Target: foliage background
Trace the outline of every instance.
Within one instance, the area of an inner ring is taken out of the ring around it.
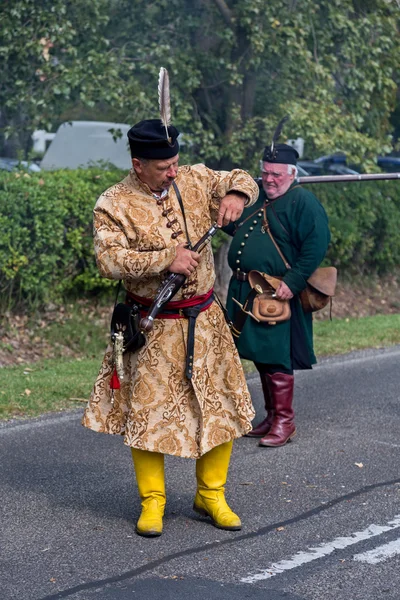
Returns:
[[[0,155],[32,157],[32,131],[42,128],[54,131],[60,123],[75,119],[102,120],[131,123],[158,115],[157,83],[160,66],[168,68],[171,81],[172,116],[183,137],[183,162],[204,162],[214,168],[244,167],[256,176],[258,160],[280,117],[290,114],[283,138],[305,138],[306,158],[342,150],[351,162],[362,164],[366,170],[376,170],[375,156],[393,151],[400,131],[399,89],[400,69],[400,12],[397,0],[206,0],[74,0],[2,0],[0,14]],[[102,293],[114,285],[98,277],[92,253],[91,212],[96,197],[111,184],[121,179],[121,173],[91,169],[82,171],[31,174],[20,172],[0,175],[0,294],[3,305],[40,304],[67,296]],[[400,264],[398,183],[382,182],[319,187],[317,193],[329,213],[333,241],[327,260],[349,274],[386,273]]]
[[[157,79],[160,66],[168,68],[171,77],[173,121],[184,134],[189,160],[206,162],[210,167],[227,168],[238,165],[252,170],[279,119],[287,113],[292,117],[284,132],[290,138],[305,137],[307,157],[343,149],[352,161],[373,169],[374,158],[393,149],[391,133],[399,125],[398,97],[400,64],[399,7],[396,0],[251,0],[101,0],[65,2],[60,0],[3,0],[0,15],[0,146],[3,152],[28,155],[31,144],[30,134],[37,128],[49,129],[68,119],[97,119],[131,123],[157,115]]]
[[[92,234],[92,211],[96,196],[123,177],[120,171],[91,168],[72,171],[64,170],[31,174],[24,172],[0,172],[0,294],[4,308],[12,308],[18,305],[38,306],[51,302],[61,302],[63,298],[106,294],[115,289],[115,283],[99,276],[94,260]],[[313,186],[313,190],[326,208],[330,221],[332,241],[327,258],[327,263],[336,265],[341,273],[364,275],[389,273],[400,264],[400,197],[397,182],[378,181],[358,183]],[[221,241],[216,240],[216,248]]]
[[[120,179],[121,174],[114,171],[95,169],[74,171],[59,171],[52,173],[0,172],[0,295],[5,308],[12,308],[16,305],[28,303],[33,306],[60,299],[65,296],[84,291],[96,292],[99,288],[105,289],[113,283],[100,278],[95,267],[92,236],[92,211],[95,199],[101,192]]]

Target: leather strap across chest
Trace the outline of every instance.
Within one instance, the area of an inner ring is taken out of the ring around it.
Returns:
[[[179,189],[175,181],[173,181],[172,184],[173,187],[180,206],[183,218],[185,229],[188,247],[190,249],[192,248],[192,244],[189,235],[186,218],[184,209],[183,202]]]
[[[291,265],[290,264],[286,259],[279,247],[272,234],[266,213],[266,205],[264,202],[263,211],[263,220],[262,231],[267,233],[268,234],[284,264],[286,268],[287,269],[291,269]]]

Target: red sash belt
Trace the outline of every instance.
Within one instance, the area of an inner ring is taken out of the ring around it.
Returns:
[[[208,293],[181,300],[168,302],[163,308],[163,312],[157,314],[156,318],[167,319],[172,319],[185,318],[183,311],[183,309],[194,307],[198,305],[203,305],[199,310],[200,313],[208,309],[211,305],[213,301],[213,288],[207,292]],[[140,313],[143,318],[147,313],[146,307],[150,307],[153,301],[153,299],[144,298],[130,292],[127,292],[127,299],[133,301],[139,305]]]
[[[187,347],[185,372],[188,379],[192,378],[194,358],[195,332],[195,325],[198,314],[208,309],[214,301],[213,288],[205,294],[182,300],[168,302],[163,308],[163,312],[157,314],[155,318],[168,319],[173,319],[186,318],[188,321],[188,326]],[[147,312],[146,308],[150,307],[153,301],[136,295],[127,291],[127,303],[135,302],[139,307],[141,315],[145,316]]]

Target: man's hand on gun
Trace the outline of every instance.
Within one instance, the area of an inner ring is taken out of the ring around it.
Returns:
[[[221,200],[218,212],[218,216],[217,223],[219,227],[226,226],[231,222],[233,222],[239,219],[244,209],[245,203],[247,199],[247,195],[240,193],[232,193],[234,192],[228,194]]]
[[[176,249],[176,256],[169,268],[169,271],[173,273],[177,273],[185,275],[188,278],[198,265],[200,260],[200,254],[196,252],[192,251],[185,247],[185,244],[179,244]]]

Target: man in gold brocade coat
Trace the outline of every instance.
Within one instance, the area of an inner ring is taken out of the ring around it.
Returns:
[[[164,454],[196,459],[197,490],[193,508],[201,514],[210,516],[214,525],[223,529],[238,530],[242,523],[225,502],[224,492],[233,440],[250,431],[254,412],[238,354],[222,311],[211,295],[215,277],[211,243],[199,254],[186,248],[187,236],[195,243],[215,222],[223,226],[238,219],[244,207],[255,203],[259,189],[250,175],[238,168],[230,172],[214,171],[201,164],[178,167],[178,132],[174,126],[168,126],[168,138],[160,119],[139,122],[128,132],[133,168],[127,177],[100,195],[94,210],[94,237],[96,260],[101,275],[109,279],[122,280],[129,296],[136,301],[153,299],[167,271],[185,274],[187,280],[169,304],[178,306],[186,301],[207,306],[196,318],[194,351],[191,379],[185,373],[188,330],[188,321],[176,312],[175,318],[156,318],[144,346],[136,352],[124,354],[125,376],[111,403],[110,381],[112,376],[111,345],[107,350],[83,419],[83,424],[94,431],[123,435],[125,444],[131,449],[143,509],[135,530],[145,536],[161,535],[165,503]],[[184,206],[184,217],[173,184],[177,184]]]

